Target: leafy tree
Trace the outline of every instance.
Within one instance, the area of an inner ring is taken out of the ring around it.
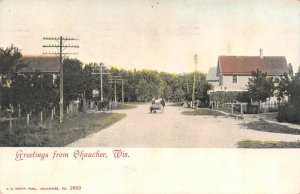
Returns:
[[[250,103],[251,101],[251,99],[249,91],[244,91],[242,92],[238,92],[236,98],[237,101],[246,103]]]
[[[184,99],[185,95],[185,93],[183,89],[181,88],[177,88],[174,93],[174,100],[176,101],[180,101]]]
[[[207,92],[207,91],[211,89],[212,87],[209,83],[205,81],[201,81],[200,83],[199,81],[199,86],[197,92],[198,90],[197,95],[198,99],[202,102],[208,102],[209,100],[209,96]]]
[[[147,101],[153,99],[151,98],[156,98],[161,97],[160,89],[161,85],[161,81],[159,77],[158,72],[154,71],[146,70],[136,71],[136,78],[135,80],[137,81],[136,88],[138,95],[138,100]]]
[[[0,49],[0,84],[3,86],[7,86],[9,83],[12,76],[19,71],[20,68],[24,67],[24,65],[20,59],[21,59],[22,55],[19,49],[13,46],[13,45],[5,49],[1,48]]]
[[[177,76],[174,74],[169,74],[164,72],[160,72],[159,74],[160,80],[161,78],[160,92],[162,97],[167,100],[171,100],[173,97],[173,88],[175,84]]]
[[[287,96],[289,97],[293,91],[292,85],[292,81],[288,74],[286,73],[284,73],[283,77],[280,78],[279,82],[277,88],[276,86],[277,91],[276,95],[278,99],[279,100],[283,99],[286,95]]]
[[[287,89],[289,89],[290,99],[291,103],[294,103],[300,110],[300,66],[298,70],[298,71],[294,77],[293,75],[292,81],[290,85],[292,85]]]
[[[280,88],[282,91],[282,93],[288,95],[289,97],[288,103],[283,106],[282,105],[279,109],[278,116],[277,120],[281,122],[283,121],[285,122],[300,123],[300,67],[297,72],[289,81],[287,76],[283,77],[280,83],[282,82],[282,84],[279,84]]]
[[[0,105],[4,108],[8,108],[9,104],[11,103],[12,95],[13,94],[10,87],[12,75],[13,77],[19,70],[21,68],[25,66],[20,59],[21,59],[22,55],[19,49],[11,45],[12,46],[5,48],[7,49],[1,48],[0,49]]]
[[[247,87],[249,92],[249,94],[252,99],[252,100],[260,102],[266,102],[266,101],[268,98],[273,96],[274,91],[275,87],[272,79],[267,77],[267,73],[263,73],[257,69],[257,70],[252,72],[252,77],[250,78],[249,79]]]
[[[64,78],[64,83],[63,81],[64,87],[64,102],[67,104],[71,101],[76,99],[82,95],[86,88],[87,83],[86,85],[87,78],[82,69],[82,62],[77,59],[68,59],[68,58],[64,60],[63,64]]]
[[[58,101],[58,92],[57,87],[54,83],[52,74],[43,74],[39,72],[34,72],[36,73],[21,75],[17,75],[13,77],[11,85],[11,89],[13,93],[12,99],[12,103],[15,107],[20,105],[22,109],[27,113],[31,112],[36,113],[47,110],[48,112]]]

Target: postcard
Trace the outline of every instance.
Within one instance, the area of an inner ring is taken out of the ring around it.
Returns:
[[[105,0],[41,0],[0,0],[0,194],[74,193],[300,193],[300,54],[300,5],[298,0],[265,1],[261,0],[173,0],[143,0],[139,1]]]

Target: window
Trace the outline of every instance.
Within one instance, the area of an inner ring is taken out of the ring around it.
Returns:
[[[237,75],[233,75],[233,80],[232,81],[233,83],[237,83]]]

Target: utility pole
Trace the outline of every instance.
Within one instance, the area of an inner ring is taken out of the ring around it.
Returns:
[[[124,79],[122,79],[122,102],[124,105]]]
[[[116,85],[118,81],[118,84],[121,80],[122,82],[122,76],[111,76],[109,79],[109,83],[114,84],[114,100],[116,103],[117,100],[117,98],[116,95],[117,97],[116,92]]]
[[[194,107],[195,95],[195,90],[196,78],[197,64],[197,55],[194,56],[195,64],[194,78],[193,85],[192,100],[192,107]]]
[[[64,122],[63,121],[63,58],[67,55],[76,55],[79,53],[69,53],[63,52],[65,49],[70,48],[79,48],[79,45],[66,45],[65,42],[68,41],[75,41],[80,39],[65,37],[59,36],[61,37],[44,37],[43,40],[53,40],[57,42],[59,44],[53,44],[43,45],[43,47],[51,48],[55,48],[58,49],[59,52],[45,52],[42,54],[49,54],[58,56],[60,63],[60,99],[59,103],[60,107],[60,123]]]
[[[124,105],[124,87],[125,83],[123,78],[122,80],[122,76],[111,76],[109,80],[109,83],[114,84],[114,89],[115,91],[114,96],[115,102],[117,101],[116,92],[116,86],[117,84],[121,84],[122,86],[122,102]]]
[[[100,96],[102,102],[103,100],[103,75],[110,75],[110,73],[103,73],[103,68],[104,64],[102,63],[100,63],[100,72],[95,71],[96,70],[98,69],[94,69],[93,68],[94,72],[91,73],[94,75],[99,75],[100,73],[100,86],[101,98]]]
[[[189,88],[191,84],[189,83],[185,83],[183,86],[184,89],[186,89],[187,96],[189,93],[190,88],[189,90]]]
[[[103,99],[103,88],[102,77],[102,72],[103,74],[102,69],[103,64],[101,62],[100,64],[100,83],[101,87],[100,85],[101,96],[100,99],[102,103]]]
[[[115,100],[115,104],[117,102],[116,97],[116,78],[114,81],[114,88]]]

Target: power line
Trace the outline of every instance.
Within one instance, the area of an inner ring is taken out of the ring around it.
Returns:
[[[43,54],[46,54],[55,55],[59,58],[60,62],[60,103],[59,101],[60,109],[60,123],[64,122],[63,121],[63,58],[67,55],[76,55],[79,53],[71,53],[63,52],[65,49],[70,48],[79,48],[79,45],[66,45],[65,42],[68,41],[75,41],[80,40],[76,38],[66,37],[58,36],[60,37],[43,37],[43,40],[46,40],[55,41],[59,44],[51,44],[43,45],[43,48],[55,48],[59,50],[56,52],[43,52]]]

